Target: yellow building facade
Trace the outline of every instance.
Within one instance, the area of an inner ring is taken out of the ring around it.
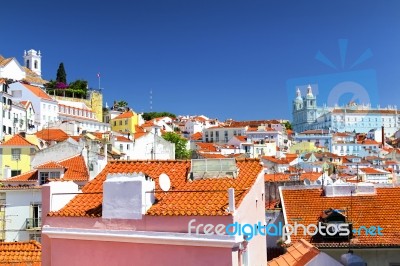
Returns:
[[[289,152],[292,153],[299,154],[312,152],[325,151],[325,149],[318,148],[311,142],[301,142],[293,145],[289,148]]]
[[[131,133],[131,134],[135,133],[135,128],[139,123],[139,115],[131,110],[126,112],[125,112],[110,120],[111,128],[112,132],[113,131],[124,133]]]
[[[0,180],[21,174],[27,172],[31,170],[31,155],[35,153],[39,149],[36,145],[30,142],[19,134],[6,138],[4,143],[0,145],[1,155],[1,163]],[[8,173],[5,177],[5,172]],[[8,171],[5,171],[7,167]]]

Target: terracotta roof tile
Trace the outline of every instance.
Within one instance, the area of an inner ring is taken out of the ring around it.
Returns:
[[[84,159],[82,155],[78,155],[58,162],[60,165],[64,166],[67,170],[64,174],[63,180],[82,181],[86,181],[89,179],[89,175],[85,160]]]
[[[268,266],[300,266],[305,265],[321,252],[318,249],[307,241],[303,239],[299,240],[289,247],[287,248],[287,252],[284,254],[268,262]]]
[[[126,173],[141,172],[151,177],[156,182],[156,203],[148,210],[147,215],[163,216],[168,215],[228,215],[226,208],[228,204],[228,196],[227,189],[231,187],[236,190],[235,199],[236,205],[239,206],[241,202],[263,169],[258,160],[252,159],[236,160],[236,164],[240,171],[237,178],[211,178],[191,181],[186,179],[191,165],[191,161],[110,161],[100,174],[94,179],[85,185],[82,189],[83,194],[78,195],[59,211],[48,213],[49,216],[101,217],[102,212],[101,208],[102,202],[103,183],[108,173]],[[171,190],[166,193],[160,190],[158,182],[158,178],[161,173],[165,173],[171,178]]]
[[[36,146],[30,142],[21,136],[22,135],[16,134],[11,138],[0,145],[3,146]]]
[[[60,142],[65,140],[69,137],[67,133],[60,129],[48,128],[49,129],[44,129],[35,133],[35,134],[37,137],[46,141],[55,141]]]
[[[55,101],[44,91],[39,87],[26,84],[22,83],[21,84],[29,90],[38,97],[40,97],[40,98],[52,101]]]
[[[49,161],[49,162],[39,165],[33,168],[38,169],[61,169],[65,168],[61,165],[53,161]]]
[[[201,140],[202,138],[202,133],[200,132],[196,132],[198,133],[194,133],[190,138],[192,140]]]
[[[305,226],[318,223],[321,212],[330,208],[342,210],[347,210],[348,219],[353,222],[353,229],[359,229],[361,225],[367,227],[374,226],[379,226],[383,228],[382,232],[383,236],[376,235],[376,236],[367,235],[363,233],[352,238],[352,246],[367,247],[400,246],[400,233],[398,229],[400,226],[400,219],[392,219],[394,210],[397,210],[400,203],[400,187],[376,187],[376,194],[367,195],[363,195],[328,197],[323,196],[321,189],[317,188],[312,188],[288,187],[282,189],[282,200],[286,217],[288,222],[293,225],[294,221],[298,221]],[[291,236],[292,242],[298,241],[301,237],[318,247],[326,246],[339,247],[348,247],[348,241],[340,242],[321,242],[311,238],[311,236],[305,236],[301,234]]]
[[[56,162],[50,161],[52,162],[45,163],[36,167],[36,170],[31,171],[14,177],[4,182],[16,182],[33,181],[38,180],[38,169],[52,169],[63,168],[65,169],[64,174],[62,180],[82,181],[86,181],[89,179],[89,175],[85,161],[82,155],[78,155]]]
[[[123,142],[131,142],[133,141],[127,138],[128,137],[120,136],[116,136],[116,141]]]
[[[26,242],[0,242],[0,265],[24,265],[41,266],[41,244],[36,241],[32,241]]]
[[[198,149],[199,151],[212,152],[217,152],[217,145],[216,145],[213,143],[204,143],[200,142],[202,143],[196,143],[196,146],[200,149]]]
[[[9,179],[2,181],[5,182],[9,182],[26,181],[33,181],[38,180],[37,170],[32,170],[30,171],[17,176],[15,176]]]
[[[206,158],[211,158],[209,159],[216,158],[227,158],[227,157],[219,153],[213,153],[201,152],[200,150],[199,154],[201,157]]]
[[[125,112],[112,119],[112,120],[119,119],[130,118],[134,116],[134,115],[133,111],[128,111],[126,112]]]

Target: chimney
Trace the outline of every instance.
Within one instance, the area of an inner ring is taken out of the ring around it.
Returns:
[[[150,177],[146,176],[142,173],[135,173],[131,174],[125,173],[118,173],[116,174],[108,174],[106,180],[103,184],[103,193],[102,216],[105,219],[142,219],[142,217],[152,205],[155,201],[155,197],[154,193],[155,189],[155,182]]]
[[[6,180],[11,177],[11,168],[7,165],[6,164],[3,170],[3,180]]]
[[[236,213],[235,212],[235,193],[234,188],[229,188],[228,191],[229,207],[229,212],[232,214]]]

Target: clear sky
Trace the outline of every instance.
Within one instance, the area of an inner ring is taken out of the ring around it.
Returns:
[[[114,100],[125,100],[136,112],[150,112],[150,90],[153,96],[152,111],[166,111],[178,114],[203,114],[212,118],[241,120],[250,119],[291,118],[291,108],[290,103],[295,96],[295,87],[301,87],[303,92],[307,83],[317,86],[318,102],[322,104],[341,97],[332,87],[332,80],[338,84],[345,81],[361,84],[363,89],[343,89],[351,93],[367,93],[370,99],[382,105],[400,105],[399,89],[400,83],[400,1],[280,1],[192,0],[98,1],[87,0],[4,1],[1,5],[1,23],[0,54],[6,57],[15,57],[22,64],[23,51],[31,49],[40,50],[42,54],[42,75],[46,80],[55,79],[58,66],[63,61],[69,82],[78,79],[89,80],[89,87],[98,88],[97,72],[101,74],[100,84],[104,94],[104,103],[111,105]],[[344,95],[350,99],[354,96]]]

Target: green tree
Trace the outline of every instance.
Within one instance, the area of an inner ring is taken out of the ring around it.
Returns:
[[[183,138],[178,134],[173,132],[168,132],[164,134],[163,135],[162,137],[166,140],[175,144],[175,158],[178,159],[189,159],[191,155],[191,151],[186,149],[187,140]]]
[[[128,103],[126,101],[122,100],[121,100],[116,103],[116,107],[127,107],[128,105]]]
[[[142,118],[147,121],[151,120],[155,118],[162,117],[167,117],[176,118],[176,115],[168,112],[149,112],[147,113],[143,113]]]
[[[67,84],[67,75],[65,71],[65,69],[63,63],[60,63],[59,67],[57,71],[56,81],[59,82],[66,84]]]
[[[287,120],[284,124],[284,125],[287,131],[288,130],[292,130],[292,126],[290,122],[288,121]]]

